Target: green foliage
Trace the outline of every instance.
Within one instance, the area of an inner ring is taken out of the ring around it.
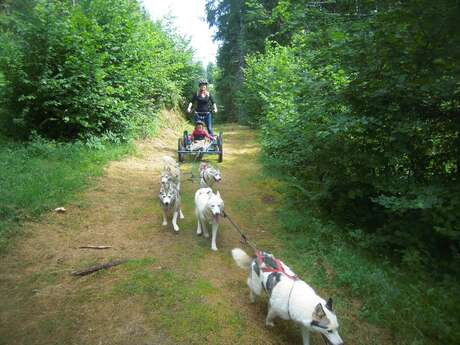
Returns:
[[[249,123],[262,127],[264,151],[294,176],[304,196],[314,200],[340,222],[362,228],[369,234],[374,246],[401,257],[414,250],[418,251],[425,267],[444,265],[443,270],[457,268],[460,239],[458,224],[459,204],[459,111],[458,74],[458,50],[450,48],[458,45],[458,37],[452,35],[455,18],[447,1],[434,6],[424,2],[413,2],[404,7],[396,7],[364,20],[346,24],[338,22],[315,32],[301,31],[293,36],[290,46],[267,45],[264,53],[248,57],[244,86],[239,94],[239,99],[246,110]]]
[[[3,17],[1,41],[4,48],[0,54],[0,69],[4,76],[6,83],[2,91],[2,113],[0,119],[2,126],[10,134],[25,138],[34,130],[47,137],[62,139],[84,138],[96,135],[107,135],[126,140],[137,118],[153,106],[156,110],[163,106],[172,106],[179,103],[184,88],[191,82],[196,66],[192,61],[192,52],[187,42],[159,23],[152,23],[136,0],[110,0],[78,1],[73,5],[71,1],[37,0],[27,8],[12,8],[11,13]]]
[[[460,9],[457,1],[444,0],[434,3],[427,0],[415,0],[402,3],[382,2],[376,11],[371,2],[358,1],[359,10],[354,11],[345,1],[335,8],[322,7],[321,11],[310,6],[305,12],[298,11],[301,2],[279,1],[271,17],[291,23],[272,35],[263,52],[245,55],[244,81],[237,93],[239,103],[245,111],[240,118],[255,127],[260,127],[263,149],[274,170],[283,171],[295,205],[301,207],[316,208],[339,224],[342,231],[339,238],[378,255],[379,262],[386,260],[411,272],[416,281],[409,285],[414,292],[405,308],[418,317],[408,325],[421,324],[418,336],[421,343],[451,342],[459,335],[447,318],[458,312],[441,302],[444,294],[451,297],[459,285],[458,276],[460,264],[460,132],[460,66],[460,38],[456,24],[456,14]],[[369,287],[369,303],[374,307],[381,306],[383,302],[397,305],[401,287],[388,287],[388,293],[378,297],[379,281],[406,281],[395,273],[385,277],[379,273],[374,276],[366,269],[344,278],[343,282],[352,285],[356,294],[363,295]],[[295,228],[303,228],[312,220],[288,217]],[[383,321],[396,327],[394,320],[410,319],[409,315],[392,319],[390,307]],[[421,316],[425,305],[437,310],[431,316]],[[416,298],[424,300],[416,308],[410,309]],[[429,297],[424,290],[428,285],[432,288]]]
[[[0,250],[4,249],[10,241],[8,240],[19,228],[17,224],[25,219],[36,217],[44,211],[51,210],[70,200],[75,192],[80,190],[87,185],[89,177],[96,176],[102,172],[102,167],[107,161],[116,159],[133,150],[130,144],[119,145],[109,144],[97,138],[90,140],[85,144],[79,142],[71,144],[45,140],[40,137],[35,137],[28,145],[0,142],[0,194]]]
[[[395,266],[381,255],[377,260],[370,260],[366,252],[368,245],[365,234],[356,229],[352,233],[352,241],[332,222],[323,220],[311,211],[314,207],[298,209],[290,201],[292,197],[287,197],[285,201],[286,205],[278,213],[283,228],[277,234],[286,245],[283,255],[284,260],[294,265],[298,274],[304,270],[308,273],[309,282],[315,286],[322,285],[338,287],[337,295],[331,296],[342,303],[347,303],[347,291],[358,297],[363,304],[360,311],[365,318],[375,324],[383,324],[391,330],[397,344],[426,344],[455,343],[460,335],[460,328],[458,324],[458,281],[453,277],[446,276],[442,279],[434,279],[433,275],[422,273],[416,269],[416,261],[409,259],[408,266],[402,269]],[[275,166],[271,171],[277,171]],[[286,192],[285,186],[282,192]],[[286,189],[291,193],[290,188]]]

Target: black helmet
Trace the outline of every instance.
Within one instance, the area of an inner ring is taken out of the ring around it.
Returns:
[[[208,81],[204,79],[200,79],[202,80],[199,80],[199,86],[204,85],[208,85]]]

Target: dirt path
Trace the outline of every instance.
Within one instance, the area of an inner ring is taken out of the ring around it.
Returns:
[[[39,344],[102,344],[164,345],[178,344],[301,344],[300,332],[287,322],[278,322],[276,328],[268,329],[264,326],[266,303],[249,304],[244,272],[236,267],[231,260],[230,249],[241,245],[237,234],[225,221],[218,233],[218,253],[211,252],[209,241],[195,235],[196,224],[193,213],[193,195],[198,185],[190,181],[182,182],[185,219],[179,222],[180,233],[176,236],[170,228],[162,227],[159,207],[157,202],[159,161],[164,154],[174,155],[175,140],[165,138],[140,144],[138,155],[109,164],[104,175],[94,186],[79,197],[79,201],[66,206],[66,214],[49,214],[38,222],[26,224],[26,234],[6,257],[2,258],[2,270],[0,274],[0,345]],[[224,180],[220,189],[228,210],[236,222],[248,230],[248,235],[262,247],[275,251],[278,245],[269,231],[276,222],[274,215],[277,197],[266,180],[259,179],[260,168],[255,158],[258,151],[253,131],[236,125],[226,125],[223,129],[225,133],[225,154],[221,169]],[[69,276],[71,271],[116,258],[130,258],[129,263],[81,278]],[[96,251],[77,247],[88,245],[113,245],[112,249]],[[383,344],[372,331],[362,344]],[[181,167],[184,174],[191,171],[192,166],[189,162]],[[322,344],[321,339],[315,336],[311,345]]]

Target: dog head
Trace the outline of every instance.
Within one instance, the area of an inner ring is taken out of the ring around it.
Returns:
[[[209,165],[207,163],[201,162],[200,165],[200,172],[205,170],[208,169]]]
[[[165,206],[167,207],[174,203],[175,199],[176,199],[177,193],[175,189],[173,184],[168,182],[169,183],[163,184],[162,184],[159,195],[160,203]]]
[[[309,328],[320,333],[325,341],[330,345],[343,345],[344,343],[338,332],[339,327],[336,315],[333,311],[332,304],[332,300],[330,297],[327,303],[318,303],[316,306],[312,315],[312,319],[310,323]]]
[[[208,174],[213,178],[215,182],[219,182],[221,181],[221,177],[220,170],[216,168],[212,167],[211,166],[208,170]]]
[[[172,176],[169,174],[162,174],[161,177],[161,184],[164,185],[168,184],[172,179]]]
[[[219,168],[215,168],[210,165],[206,163],[201,163],[200,167],[200,171],[201,177],[211,183],[216,182],[220,182],[221,180],[221,176]],[[209,180],[212,179],[212,181]]]
[[[208,190],[209,198],[207,203],[207,207],[212,216],[212,219],[215,224],[219,224],[220,216],[223,215],[224,207],[224,203],[218,191],[215,195],[210,188],[209,190]]]

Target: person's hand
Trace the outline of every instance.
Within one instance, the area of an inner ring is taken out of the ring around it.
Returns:
[[[191,107],[187,108],[187,113],[191,113],[191,108],[189,108]]]

